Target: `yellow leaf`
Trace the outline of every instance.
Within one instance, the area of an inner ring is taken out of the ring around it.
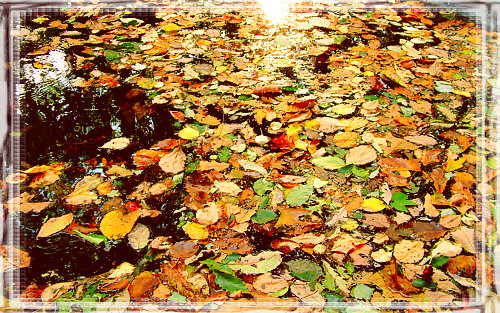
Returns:
[[[400,171],[400,175],[405,178],[407,178],[411,177],[411,175],[410,171],[406,170],[404,171]]]
[[[200,135],[199,131],[190,127],[186,127],[179,132],[179,137],[186,140],[193,139],[199,136]]]
[[[181,27],[174,23],[169,23],[162,27],[163,30],[167,32],[173,32],[178,31],[182,29]]]
[[[465,158],[461,158],[457,160],[448,159],[445,164],[445,171],[448,172],[449,172],[462,168],[464,163],[466,162]]]
[[[298,139],[294,142],[295,148],[303,150],[306,150],[308,147],[308,143],[305,141]]]
[[[354,220],[347,220],[346,222],[341,225],[341,228],[347,231],[351,231],[357,228],[360,225]]]
[[[129,233],[133,228],[139,216],[136,212],[132,211],[127,211],[118,209],[110,212],[105,215],[100,224],[100,230],[108,239],[113,240],[119,239],[123,237]]]
[[[459,90],[452,90],[452,93],[463,96],[468,97],[472,96],[471,95],[470,92]]]
[[[41,24],[42,23],[49,20],[49,18],[45,17],[39,17],[35,19],[34,18],[33,22]]]
[[[365,199],[361,207],[364,211],[371,212],[378,212],[384,209],[385,207],[385,205],[383,201],[379,199],[375,198],[372,197],[372,198]]]
[[[46,237],[58,232],[62,230],[72,223],[73,219],[73,215],[74,214],[70,213],[59,217],[51,218],[42,226],[37,236],[38,237]]]
[[[203,225],[196,223],[187,223],[185,227],[185,231],[188,236],[192,239],[196,240],[200,240],[207,239],[209,235],[209,233],[207,229]]]

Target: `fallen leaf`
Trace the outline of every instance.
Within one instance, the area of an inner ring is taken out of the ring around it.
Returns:
[[[394,248],[393,254],[396,259],[397,260],[402,263],[416,263],[420,261],[424,257],[425,251],[423,242],[417,241],[408,240],[404,239],[406,240],[402,240],[395,245]]]
[[[39,213],[40,212],[50,206],[51,202],[40,202],[36,203],[26,202],[25,203],[21,203],[19,207],[20,212],[26,213],[31,212]]]
[[[212,202],[205,206],[203,208],[196,211],[196,218],[199,223],[205,225],[211,225],[217,222],[220,216],[220,210],[216,203]]]
[[[199,246],[195,243],[191,241],[187,240],[189,241],[181,241],[176,243],[170,247],[170,255],[175,258],[188,258],[194,256],[199,250]]]
[[[28,175],[24,173],[16,173],[8,175],[5,179],[5,183],[6,182],[10,184],[19,184],[25,181],[28,177]]]
[[[228,163],[212,161],[205,161],[201,160],[197,167],[197,170],[202,171],[214,170],[218,171],[222,171],[228,168],[231,165]]]
[[[330,249],[332,252],[336,252],[346,254],[354,250],[355,248],[364,244],[368,241],[367,240],[354,237],[351,235],[347,233],[343,233],[333,239]]]
[[[361,165],[373,162],[377,159],[377,153],[375,149],[370,146],[364,145],[360,145],[360,146],[350,149],[346,156],[346,163],[349,164]]]
[[[177,174],[183,171],[185,167],[186,156],[179,147],[171,152],[164,155],[159,161],[159,165],[164,172],[168,174],[170,173]]]
[[[461,226],[460,228],[450,233],[454,241],[461,245],[465,250],[471,253],[476,253],[476,249],[475,230],[467,227],[465,226]]]
[[[420,145],[429,146],[436,145],[438,142],[433,138],[429,136],[422,135],[419,135],[415,136],[408,136],[404,137],[404,139],[410,142]]]
[[[55,217],[51,218],[44,223],[39,231],[37,235],[37,237],[47,237],[62,230],[72,223],[73,219],[73,213],[69,213],[67,214],[59,217]]]
[[[276,223],[275,227],[279,227],[283,225],[287,225],[291,226],[296,225],[300,225],[304,223],[300,219],[300,217],[306,215],[310,213],[309,210],[300,208],[296,207],[298,208],[289,208],[279,209],[280,213],[280,217]]]
[[[109,141],[102,146],[101,147],[101,148],[106,149],[120,150],[126,148],[130,143],[131,142],[130,139],[123,137],[119,137],[121,138],[116,138]]]
[[[187,127],[179,131],[179,136],[180,138],[188,140],[196,138],[200,135],[199,131],[190,127]]]
[[[99,227],[101,231],[108,239],[113,240],[119,239],[123,237],[129,233],[133,229],[136,222],[139,216],[136,211],[131,211],[123,209],[120,209],[109,212],[102,219]]]
[[[129,286],[128,289],[131,298],[136,299],[141,299],[149,297],[153,292],[161,283],[159,278],[151,272],[146,271],[141,273],[136,277],[132,281]]]
[[[248,171],[254,171],[258,173],[263,175],[267,174],[267,171],[263,166],[253,162],[246,160],[239,160],[238,162],[241,167]]]
[[[215,181],[214,184],[215,186],[218,190],[218,192],[228,194],[232,196],[236,196],[243,191],[238,185],[233,182],[229,181]]]
[[[205,226],[197,223],[187,223],[185,227],[185,231],[188,236],[192,239],[197,240],[201,240],[206,239],[209,237],[209,233]]]
[[[75,282],[64,282],[60,283],[57,283],[49,286],[41,293],[40,298],[43,302],[51,302],[57,299],[58,297],[67,292],[77,283]]]
[[[259,274],[269,272],[273,270],[279,266],[282,261],[281,252],[277,251],[264,251],[256,255],[248,255],[236,261],[229,263],[229,267],[235,271],[240,271],[246,274]]]
[[[372,197],[364,200],[362,206],[361,204],[361,209],[367,212],[377,212],[382,211],[386,207],[383,201],[380,200]]]
[[[147,246],[147,245],[149,241],[150,232],[149,228],[145,225],[140,223],[137,223],[130,233],[127,235],[130,246],[134,249],[139,250]]]
[[[452,214],[448,215],[442,216],[439,222],[442,226],[449,229],[454,228],[460,226],[460,225],[462,221],[461,216]]]
[[[268,293],[273,293],[277,292],[286,288],[288,288],[288,283],[285,279],[273,277],[271,273],[266,273],[257,277],[253,284],[254,289],[255,289],[261,292]]]
[[[423,240],[428,241],[429,241],[440,238],[445,235],[447,231],[440,225],[432,222],[422,222],[418,221],[413,223],[413,227],[415,232],[415,235]]]
[[[436,243],[431,251],[431,257],[434,258],[438,256],[444,256],[453,257],[459,255],[462,251],[462,247],[458,244],[453,243],[450,241],[442,238]]]

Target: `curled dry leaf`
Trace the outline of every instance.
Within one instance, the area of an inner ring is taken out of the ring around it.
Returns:
[[[120,209],[109,212],[105,215],[100,224],[100,230],[108,239],[113,240],[119,239],[123,237],[129,233],[133,228],[139,216],[137,212]]]
[[[119,137],[121,138],[116,138],[109,141],[102,146],[100,147],[106,149],[120,150],[126,148],[130,143],[130,139],[123,137]]]
[[[361,165],[370,163],[376,160],[377,158],[377,153],[375,149],[370,146],[366,145],[362,145],[351,149],[347,154],[346,157],[346,163],[349,164]]]
[[[161,168],[165,173],[169,173],[176,174],[184,170],[185,166],[186,155],[185,155],[179,147],[171,152],[166,154],[160,159],[159,164]]]
[[[419,241],[406,240],[402,240],[397,243],[394,247],[393,253],[396,260],[402,263],[416,263],[420,261],[423,257],[425,253],[424,247],[424,243]]]
[[[73,219],[73,215],[74,214],[70,213],[59,217],[55,217],[51,218],[46,222],[44,224],[39,231],[37,235],[37,237],[46,237],[58,232],[62,230],[72,223]]]

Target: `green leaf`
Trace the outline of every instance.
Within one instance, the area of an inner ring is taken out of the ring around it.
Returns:
[[[498,168],[498,165],[496,157],[491,157],[493,158],[489,158],[486,162],[486,164],[489,168],[496,169]]]
[[[107,240],[106,236],[97,234],[89,234],[87,235],[75,230],[75,234],[86,240],[95,244],[98,245],[104,242],[105,244],[107,241]]]
[[[300,206],[307,202],[311,196],[313,192],[314,188],[312,185],[298,185],[291,190],[286,197],[286,202],[291,206]]]
[[[268,210],[259,210],[252,216],[251,220],[255,223],[260,224],[264,224],[268,222],[277,218],[277,214],[275,212]]]
[[[352,169],[352,172],[354,175],[363,179],[367,179],[370,174],[370,172],[368,170],[356,167],[355,165]]]
[[[353,264],[349,262],[348,261],[345,265],[345,266],[347,273],[352,274],[353,274],[355,269]]]
[[[410,200],[406,200],[408,199],[408,195],[405,194],[400,192],[395,192],[392,196],[390,204],[393,208],[399,211],[405,212],[409,212],[408,211],[406,207],[408,205],[417,205],[416,203]]]
[[[199,262],[206,265],[213,271],[217,271],[226,273],[231,275],[235,275],[235,274],[231,268],[226,264],[220,263],[210,259],[209,259]]]
[[[186,302],[186,297],[177,292],[172,292],[171,296],[167,298],[169,301],[176,302]]]
[[[446,256],[439,256],[435,258],[431,261],[431,266],[436,267],[440,267],[446,264],[447,264],[450,259],[450,257]]]
[[[267,191],[270,191],[274,189],[274,184],[271,182],[264,179],[259,179],[253,184],[253,188],[256,194],[260,195],[264,195]]]
[[[345,166],[345,164],[344,160],[338,157],[331,156],[328,156],[324,157],[318,157],[311,159],[311,163],[317,166],[319,166],[329,170],[334,170],[339,169]]]
[[[320,277],[323,273],[322,268],[316,263],[312,261],[304,259],[299,259],[297,260],[293,260],[287,263],[292,275],[297,278],[306,281],[312,281]]]
[[[227,162],[230,158],[232,154],[232,152],[229,147],[225,146],[219,150],[218,156],[218,160],[221,162]]]
[[[120,59],[122,56],[122,54],[118,52],[111,50],[104,50],[104,54],[107,61],[109,62],[120,63]]]
[[[372,296],[374,291],[374,288],[372,288],[364,284],[357,284],[351,291],[351,296],[358,299],[363,299],[367,300],[371,299]]]
[[[429,288],[431,289],[436,287],[436,284],[432,282],[427,281],[422,279],[414,279],[416,280],[412,281],[413,286],[420,288]]]
[[[217,271],[213,271],[213,273],[215,277],[215,282],[222,288],[232,293],[233,292],[240,291],[248,292],[247,288],[244,282],[233,273],[232,275],[227,273]]]

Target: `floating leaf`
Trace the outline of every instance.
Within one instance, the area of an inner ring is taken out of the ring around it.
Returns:
[[[133,228],[139,216],[136,211],[131,211],[119,209],[110,212],[105,215],[100,224],[100,230],[108,239],[113,240],[119,239],[123,237],[129,233]]]
[[[45,222],[39,231],[37,235],[37,237],[47,237],[62,230],[72,223],[73,219],[73,215],[74,214],[70,213],[62,216],[50,218],[47,222]]]
[[[84,234],[78,231],[74,230],[74,233],[84,239],[88,241],[97,245],[100,245],[101,243],[105,243],[107,242],[107,238],[105,236],[97,234]]]
[[[176,174],[184,170],[185,166],[186,156],[179,147],[171,152],[166,154],[160,159],[159,164],[162,170],[166,173],[171,173]]]
[[[130,246],[134,249],[139,250],[143,248],[147,245],[149,241],[150,231],[148,227],[147,226],[140,223],[137,223],[130,233],[127,235]]]

